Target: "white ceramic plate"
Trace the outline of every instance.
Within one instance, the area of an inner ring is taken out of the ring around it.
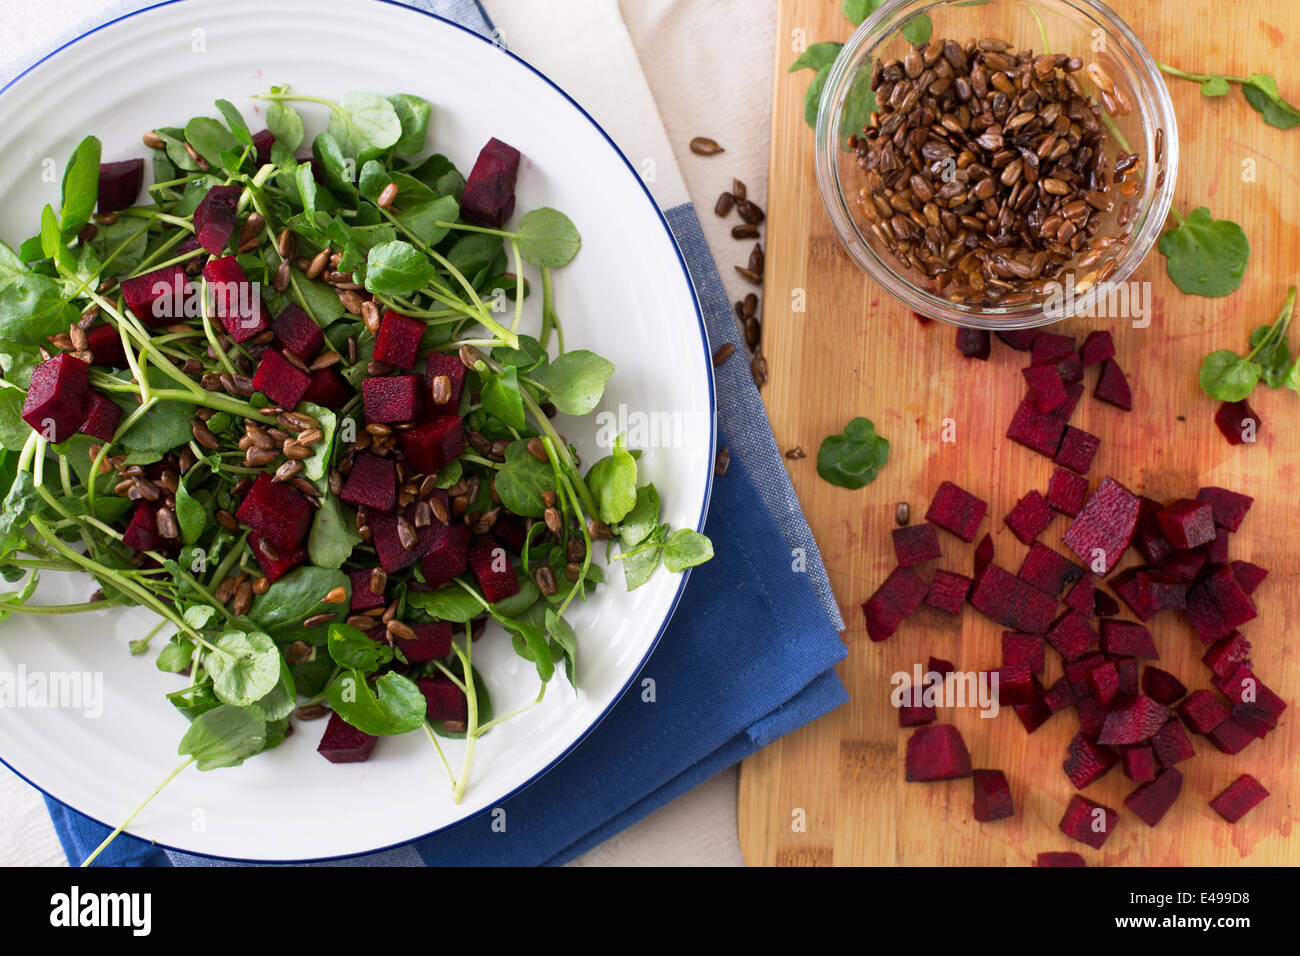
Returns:
[[[641,459],[642,473],[654,481],[664,502],[664,519],[679,527],[701,528],[710,488],[714,439],[710,352],[694,293],[669,229],[633,169],[599,127],[567,96],[524,62],[454,24],[391,3],[302,0],[188,0],[155,7],[111,23],[71,43],[20,77],[0,95],[0,236],[13,247],[34,232],[44,203],[57,204],[58,183],[41,176],[47,158],[61,166],[83,135],[100,136],[106,161],[143,155],[142,131],[216,113],[212,100],[225,97],[241,108],[254,132],[265,125],[252,94],[286,82],[299,91],[336,99],[348,90],[414,93],[434,103],[430,143],[467,173],[482,144],[494,134],[522,150],[518,209],[549,205],[566,211],[583,234],[578,259],[557,274],[556,294],[569,348],[588,347],[616,363],[603,407],[618,420],[676,424]],[[136,820],[129,832],[173,848],[233,859],[271,861],[318,859],[375,850],[426,835],[493,807],[552,767],[599,721],[637,674],[666,625],[685,580],[663,571],[630,595],[613,567],[610,586],[571,614],[580,639],[580,691],[576,696],[558,676],[541,705],[480,739],[470,789],[460,806],[451,802],[447,778],[423,732],[384,740],[365,764],[332,765],[314,753],[324,722],[301,723],[284,745],[235,769],[181,774]],[[15,674],[87,672],[102,675],[102,715],[89,717],[76,709],[16,708],[0,710],[0,758],[54,798],[100,821],[117,824],[178,762],[175,747],[186,726],[162,696],[181,684],[153,667],[153,655],[130,657],[125,646],[157,620],[138,610],[62,618],[12,617],[0,625],[0,669]],[[475,645],[475,663],[486,677],[498,715],[527,702],[537,691],[533,667],[515,657],[504,634],[490,632]],[[596,422],[561,426],[588,462],[601,455]],[[42,593],[42,601],[85,600],[94,584],[87,577],[68,577]],[[304,104],[309,138],[324,127],[325,112]],[[461,743],[444,744],[453,767],[459,767]]]

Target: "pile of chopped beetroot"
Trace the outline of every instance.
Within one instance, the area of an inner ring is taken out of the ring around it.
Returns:
[[[1006,436],[1054,461],[1057,466],[1045,491],[1029,490],[1002,520],[1030,550],[1016,574],[996,564],[992,536],[985,534],[974,551],[973,578],[942,568],[923,578],[927,565],[941,558],[938,530],[973,543],[989,507],[986,501],[946,480],[938,487],[922,524],[893,531],[898,565],[862,607],[871,641],[886,641],[922,603],[959,616],[967,603],[1004,627],[998,681],[999,702],[1012,708],[1029,734],[1058,712],[1072,708],[1080,726],[1067,749],[1063,770],[1077,791],[1086,788],[1117,766],[1136,785],[1123,804],[1148,826],[1156,826],[1182,793],[1183,775],[1175,765],[1196,756],[1190,733],[1233,756],[1274,730],[1287,704],[1254,674],[1250,644],[1239,628],[1257,616],[1255,594],[1269,572],[1253,563],[1230,559],[1230,538],[1244,521],[1254,498],[1222,488],[1202,487],[1192,497],[1163,502],[1136,494],[1108,475],[1090,489],[1088,474],[1102,440],[1068,423],[1084,389],[1084,368],[1101,365],[1093,397],[1128,411],[1133,398],[1108,331],[1092,332],[1079,348],[1071,336],[1027,330],[997,333],[1006,344],[1032,356],[1022,373],[1028,388]],[[975,820],[988,821],[1014,815],[1011,788],[1000,770],[974,770],[959,730],[938,720],[936,706],[900,707],[899,726],[916,727],[906,747],[907,781],[973,778]],[[1164,611],[1181,614],[1204,648],[1209,687],[1190,691],[1178,677],[1153,665],[1160,653],[1145,623]],[[1062,833],[1097,850],[1120,822],[1118,812],[1075,793],[1059,824]],[[1269,795],[1259,782],[1246,773],[1209,803],[1231,824]],[[961,329],[957,345],[966,357],[987,358],[991,341],[986,331]],[[1074,559],[1037,541],[1059,514],[1070,521],[1062,539]],[[1061,657],[1064,674],[1047,688],[1042,685],[1048,645]],[[1037,866],[1084,866],[1077,853],[1039,853]],[[927,673],[945,675],[955,668],[931,657]],[[1136,552],[1138,563],[1116,571],[1128,551]],[[1138,620],[1121,619],[1124,607]]]

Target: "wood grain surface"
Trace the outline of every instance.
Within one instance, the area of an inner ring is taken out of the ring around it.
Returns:
[[[1052,464],[1003,436],[1025,386],[1018,371],[1028,360],[995,340],[990,362],[966,361],[955,350],[951,326],[918,324],[901,305],[859,271],[838,245],[815,185],[812,133],[801,117],[810,72],[786,73],[800,41],[845,40],[853,30],[834,0],[780,0],[776,48],[763,343],[771,377],[764,394],[779,448],[805,448],[808,458],[786,462],[827,566],[845,620],[849,656],[840,669],[852,703],[751,757],[741,768],[739,835],[746,860],[754,865],[1029,865],[1039,851],[1078,850],[1090,865],[1298,864],[1300,661],[1294,624],[1300,614],[1300,547],[1297,538],[1300,395],[1260,387],[1251,400],[1263,423],[1257,444],[1230,447],[1212,424],[1217,404],[1197,388],[1199,361],[1214,348],[1242,349],[1253,326],[1270,322],[1300,272],[1300,128],[1284,132],[1265,125],[1235,88],[1227,98],[1204,100],[1194,83],[1169,80],[1180,129],[1181,159],[1174,205],[1184,214],[1200,204],[1243,225],[1253,247],[1244,285],[1226,299],[1182,295],[1169,281],[1163,257],[1153,251],[1133,278],[1152,282],[1151,325],[1139,330],[1120,320],[1073,320],[1052,329],[1081,337],[1093,328],[1109,327],[1134,388],[1134,411],[1128,414],[1091,398],[1097,369],[1087,371],[1088,392],[1071,422],[1104,440],[1089,478],[1111,475],[1136,492],[1160,499],[1194,495],[1199,486],[1218,485],[1253,495],[1256,503],[1231,545],[1231,556],[1260,562],[1273,572],[1255,595],[1260,616],[1241,629],[1254,644],[1255,672],[1292,705],[1275,731],[1232,758],[1196,737],[1197,758],[1179,765],[1186,778],[1181,797],[1158,827],[1149,828],[1121,805],[1134,786],[1117,767],[1085,791],[1087,797],[1120,810],[1121,824],[1100,852],[1069,840],[1057,828],[1073,789],[1060,767],[1078,722],[1072,710],[1057,714],[1031,737],[1009,709],[989,720],[974,710],[941,709],[939,719],[962,730],[976,768],[1001,768],[1012,783],[1016,816],[986,825],[973,821],[971,780],[905,784],[902,762],[907,736],[888,700],[890,675],[936,655],[970,671],[998,666],[1000,627],[968,607],[958,620],[923,606],[883,645],[868,641],[860,607],[895,565],[890,538],[896,504],[906,500],[919,521],[935,488],[946,478],[987,499],[998,563],[1014,572],[1027,551],[1002,524],[1013,503],[1029,489],[1045,490]],[[1158,59],[1191,71],[1272,72],[1291,101],[1300,100],[1300,4],[1283,0],[1244,2],[1113,0],[1113,5]],[[814,461],[820,441],[858,415],[868,416],[891,442],[891,459],[874,483],[854,493],[818,479]],[[1192,688],[1209,687],[1200,644],[1180,613],[1163,613],[1151,622],[1162,666]],[[1219,819],[1207,803],[1244,771],[1255,775],[1272,794],[1234,827]],[[942,532],[943,566],[970,575],[973,548]],[[1058,516],[1041,539],[1056,549],[1069,520]],[[806,290],[807,312],[788,308],[796,289]],[[1046,684],[1061,673],[1059,657],[1050,651]],[[956,441],[941,441],[944,419],[953,420]]]

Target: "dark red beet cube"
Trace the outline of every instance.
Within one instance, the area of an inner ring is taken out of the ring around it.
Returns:
[[[1119,684],[1118,689],[1120,698],[1126,698],[1136,697],[1140,692],[1140,682],[1139,678],[1140,664],[1136,658],[1112,658],[1117,668]]]
[[[468,549],[470,534],[470,528],[462,523],[457,523],[447,527],[437,525],[434,540],[422,558],[421,569],[427,584],[432,587],[439,587],[449,582],[456,576],[464,572],[468,566]]]
[[[1149,604],[1159,610],[1181,610],[1185,609],[1186,593],[1186,581],[1177,575],[1161,571],[1141,570],[1135,574]]]
[[[461,202],[461,215],[467,221],[480,226],[499,228],[508,220],[515,206],[515,186],[520,157],[519,150],[493,137],[482,149],[466,182]]]
[[[307,561],[307,551],[304,545],[300,544],[291,549],[279,549],[256,533],[250,533],[248,540],[253,553],[269,582],[273,582],[285,574]]]
[[[1070,682],[1075,695],[1081,697],[1092,697],[1094,692],[1090,678],[1091,670],[1106,661],[1106,657],[1101,653],[1094,651],[1082,655],[1074,661],[1066,661],[1063,668],[1066,676]]]
[[[1232,716],[1235,720],[1258,738],[1262,739],[1277,726],[1277,718],[1264,709],[1253,705],[1238,704],[1233,707]]]
[[[1003,632],[1001,636],[1002,665],[1010,667],[1027,666],[1033,674],[1043,674],[1045,669],[1045,645],[1043,636],[1013,632]]]
[[[1057,418],[1063,422],[1069,422],[1084,392],[1084,387],[1080,382],[1066,384],[1066,391],[1067,397],[1064,403],[1051,411],[1050,415]]]
[[[137,158],[118,162],[100,164],[97,203],[97,211],[101,214],[113,213],[132,206],[139,194],[143,179],[144,167],[144,159]]]
[[[1245,592],[1252,595],[1257,588],[1269,574],[1267,570],[1252,563],[1244,561],[1235,561],[1230,564],[1231,570],[1238,583]]]
[[[1173,675],[1158,668],[1148,666],[1143,669],[1141,681],[1141,690],[1143,694],[1159,702],[1168,706],[1172,705],[1187,693],[1186,687]]]
[[[1094,596],[1095,606],[1095,616],[1102,617],[1112,617],[1120,612],[1120,605],[1108,594],[1101,590],[1095,590]]]
[[[1035,867],[1086,867],[1086,862],[1079,854],[1071,852],[1043,852],[1037,854]]]
[[[1103,364],[1098,383],[1094,391],[1094,397],[1127,411],[1132,409],[1132,396],[1130,387],[1126,377],[1116,362],[1112,359],[1107,359]]]
[[[1120,759],[1119,753],[1105,746],[1099,746],[1095,740],[1081,732],[1074,736],[1067,748],[1067,757],[1063,765],[1064,771],[1076,789],[1083,789],[1108,772]]]
[[[1202,581],[1186,593],[1186,615],[1203,644],[1211,644],[1228,635],[1231,630],[1226,624],[1222,615],[1210,595],[1206,582]]]
[[[1086,366],[1106,361],[1114,356],[1115,352],[1113,341],[1111,335],[1108,331],[1094,331],[1088,335],[1079,351],[1082,364]]]
[[[1067,606],[1076,610],[1086,617],[1092,617],[1096,612],[1096,591],[1094,582],[1092,577],[1086,575],[1078,580],[1065,597],[1064,602]]]
[[[1064,468],[1057,467],[1050,478],[1047,494],[1048,505],[1054,510],[1072,517],[1076,516],[1086,500],[1088,482],[1086,478]]]
[[[445,675],[440,673],[434,676],[419,679],[415,682],[426,699],[427,706],[426,715],[429,721],[455,721],[463,723],[468,720],[468,702],[464,693]]]
[[[1076,352],[1076,343],[1074,337],[1041,331],[1034,336],[1032,348],[1032,356],[1034,364],[1054,364]]]
[[[364,453],[357,456],[339,497],[347,503],[379,512],[391,513],[395,507],[397,494],[396,463],[390,458]]]
[[[1202,659],[1206,666],[1219,678],[1228,679],[1235,673],[1239,665],[1249,661],[1251,650],[1251,644],[1239,631],[1233,630],[1230,634],[1217,641],[1207,650]]]
[[[1143,495],[1139,500],[1139,516],[1134,538],[1135,546],[1149,564],[1158,565],[1176,549],[1165,538],[1155,517],[1164,508],[1161,504]]]
[[[1206,554],[1200,550],[1183,549],[1173,552],[1160,563],[1159,570],[1176,577],[1186,582],[1192,582],[1197,578],[1206,563]],[[1183,602],[1185,607],[1185,598]]]
[[[1206,558],[1206,565],[1212,568],[1218,565],[1227,564],[1228,558],[1230,533],[1223,529],[1216,527],[1214,539],[1199,548]]]
[[[411,626],[416,635],[416,640],[394,638],[394,645],[410,663],[417,663],[444,659],[451,651],[451,644],[453,635],[451,623],[446,621],[418,624]]]
[[[225,249],[235,228],[237,204],[244,187],[237,185],[215,185],[210,188],[193,213],[194,236],[203,248],[214,255],[220,255]]]
[[[1104,722],[1105,712],[1100,702],[1094,696],[1079,696],[1076,691],[1076,698],[1074,704],[1080,724],[1080,731],[1093,738],[1100,733]]]
[[[1046,639],[1062,656],[1067,661],[1072,662],[1077,660],[1097,643],[1098,635],[1089,624],[1087,619],[1076,610],[1071,609],[1057,619],[1046,633]]]
[[[1021,401],[1006,432],[1008,438],[1049,458],[1056,456],[1066,427],[1065,421],[1055,415],[1039,411],[1031,394]]]
[[[1209,503],[1187,499],[1180,499],[1157,513],[1156,520],[1166,539],[1177,549],[1191,549],[1207,543],[1215,538],[1215,525],[1212,508]]]
[[[924,782],[960,778],[970,776],[972,771],[969,754],[959,731],[953,725],[934,725],[917,729],[908,740],[905,763],[905,779],[909,782]]]
[[[407,461],[409,472],[423,474],[435,474],[445,465],[459,456],[465,449],[465,437],[461,419],[455,416],[443,416],[398,434],[399,442]]]
[[[1045,498],[1035,490],[1021,498],[1005,518],[1005,523],[1022,543],[1028,544],[1034,541],[1049,525],[1054,515]]]
[[[1075,427],[1067,426],[1059,448],[1054,458],[1055,462],[1080,474],[1086,474],[1100,445],[1100,439],[1093,435]]]
[[[1013,710],[1027,732],[1031,734],[1050,718],[1053,712],[1047,705],[1044,690],[1036,677],[1031,677],[1031,685],[1033,697],[1030,703],[1013,705]]]
[[[948,661],[930,656],[927,663],[926,674],[936,673],[945,678],[949,673],[955,673],[955,665]]]
[[[1074,705],[1075,701],[1075,695],[1068,679],[1062,675],[1046,692],[1044,696],[1044,703],[1053,714]]]
[[[1156,826],[1176,801],[1182,789],[1183,775],[1176,768],[1166,768],[1152,781],[1141,785],[1125,798],[1124,803],[1132,812],[1150,826]]]
[[[365,416],[368,423],[389,423],[413,421],[418,417],[421,405],[421,381],[418,375],[395,375],[383,377],[370,377],[363,380],[362,389]]]
[[[1075,353],[1071,353],[1055,364],[1055,368],[1059,376],[1067,387],[1080,382],[1083,377],[1083,368],[1079,356]]]
[[[237,343],[245,342],[270,327],[269,317],[258,287],[249,281],[234,255],[208,261],[202,272],[213,298],[216,314],[233,341]]]
[[[521,556],[527,536],[527,531],[523,519],[508,513],[503,513],[498,516],[491,529],[492,536],[501,543],[515,556]]]
[[[290,303],[274,319],[272,323],[276,344],[309,364],[324,347],[324,338],[323,331],[304,309],[296,303]]]
[[[273,349],[268,349],[264,354],[253,377],[254,388],[264,394],[276,404],[287,410],[293,410],[303,398],[311,384],[311,378]]]
[[[415,366],[425,325],[419,320],[406,316],[391,309],[386,309],[383,315],[374,351],[374,358],[378,361],[409,371]]]
[[[398,532],[398,515],[388,515],[364,509],[372,532],[372,542],[382,568],[390,574],[409,566],[422,558],[437,537],[441,524],[436,522],[416,529],[416,542],[409,548],[405,547]],[[415,505],[411,503],[400,516],[413,525]]]
[[[387,603],[385,593],[374,593],[370,586],[372,572],[371,568],[362,568],[347,571],[351,587],[351,600],[350,607],[351,611],[358,613],[378,607],[384,607]]]
[[[476,540],[470,545],[468,556],[469,565],[475,576],[486,600],[490,603],[495,603],[519,592],[519,585],[509,559],[508,552],[491,538],[484,537]]]
[[[1150,698],[1140,695],[1131,701],[1108,711],[1102,731],[1098,739],[1101,744],[1132,744],[1149,740],[1169,719],[1171,712],[1168,707]]]
[[[1239,777],[1227,788],[1210,802],[1210,806],[1227,822],[1234,824],[1270,794],[1251,774],[1244,774]]]
[[[331,713],[328,723],[317,749],[320,754],[332,763],[363,762],[369,758],[379,738],[364,733],[345,721],[338,713]]]
[[[1031,705],[1041,694],[1041,689],[1030,667],[1025,664],[1011,666],[1002,666],[992,673],[997,676],[997,692],[999,703],[1008,706]]]
[[[993,560],[994,556],[994,546],[991,536],[986,533],[981,540],[975,551],[973,565],[974,576],[978,577]]]
[[[87,332],[88,346],[92,354],[92,364],[118,368],[128,368],[120,335],[115,326],[108,324],[102,324],[93,327]]]
[[[1033,365],[1022,369],[1022,374],[1030,389],[1030,394],[1038,411],[1045,413],[1049,412],[1063,404],[1067,399],[1065,384],[1054,365]]]
[[[974,818],[980,822],[990,822],[1014,815],[1014,806],[1008,781],[1001,770],[974,770],[972,774],[974,793]]]
[[[1206,735],[1209,740],[1220,752],[1230,755],[1238,754],[1257,738],[1253,731],[1232,716]]]
[[[948,481],[944,481],[938,488],[925,516],[925,520],[956,535],[966,542],[972,542],[987,509],[987,503]]]
[[[1195,756],[1195,751],[1191,741],[1187,736],[1180,721],[1176,719],[1170,719],[1151,738],[1151,745],[1158,759],[1163,766],[1168,767]]]
[[[1242,587],[1230,567],[1224,566],[1219,568],[1203,582],[1225,625],[1229,628],[1234,628],[1257,617],[1257,610],[1250,596]]]
[[[910,567],[942,556],[936,529],[933,524],[926,522],[916,525],[893,529],[892,534],[893,546],[899,567]]]
[[[1020,351],[1030,351],[1038,333],[1032,329],[1024,329],[1020,330],[1014,330],[1000,331],[996,333],[997,337],[1011,348]]]
[[[1154,602],[1150,594],[1143,586],[1136,569],[1128,569],[1118,574],[1111,584],[1111,588],[1141,620],[1146,621],[1153,617],[1159,609]]]
[[[271,162],[271,153],[275,140],[273,134],[265,129],[255,133],[252,137],[256,153],[256,160],[259,167],[263,166]]]
[[[1059,824],[1059,829],[1068,837],[1096,849],[1100,849],[1117,826],[1119,817],[1116,811],[1076,794],[1072,798]]]
[[[1259,417],[1246,400],[1232,403],[1223,402],[1214,416],[1216,425],[1229,443],[1233,445],[1256,442],[1261,424]]]
[[[990,333],[986,330],[958,327],[956,335],[956,346],[963,356],[969,359],[987,360],[991,352],[991,340]]]
[[[123,537],[123,543],[137,552],[157,551],[165,548],[166,540],[157,532],[155,507],[146,501],[142,501],[137,505]]]
[[[88,393],[85,408],[85,418],[79,430],[83,433],[105,441],[111,441],[123,414],[122,408],[103,394],[92,389]]]
[[[1100,624],[1102,650],[1109,654],[1130,657],[1153,659],[1158,659],[1159,655],[1152,637],[1147,628],[1139,624],[1120,620],[1105,619]]]
[[[467,369],[457,355],[438,352],[433,352],[428,355],[425,376],[426,389],[430,389],[436,376],[443,375],[449,379],[451,386],[450,400],[443,406],[434,405],[430,396],[429,410],[434,414],[455,414],[458,410],[463,390]]]
[[[126,306],[148,328],[159,328],[182,320],[188,278],[181,263],[152,271],[148,273],[121,281],[120,286]]]
[[[924,603],[954,615],[960,614],[971,585],[971,579],[959,574],[938,569],[935,574]]]
[[[1212,486],[1200,488],[1197,493],[1197,500],[1210,504],[1215,524],[1231,532],[1237,531],[1254,501],[1253,497]]]
[[[937,719],[937,711],[935,707],[922,704],[917,706],[909,705],[897,707],[899,727],[908,727],[921,726],[932,723]]]
[[[1233,715],[1221,699],[1210,691],[1199,689],[1192,693],[1177,706],[1176,710],[1183,721],[1193,732],[1204,735],[1208,734]]]
[[[882,641],[891,636],[904,619],[916,610],[924,600],[929,590],[923,579],[909,568],[895,568],[881,586],[862,606],[869,636],[874,641]]]
[[[1214,678],[1210,682],[1217,687],[1235,704],[1247,704],[1263,708],[1275,717],[1279,717],[1286,708],[1285,702],[1280,698],[1259,679],[1248,665],[1240,664],[1228,679]]]
[[[56,444],[71,438],[86,419],[89,388],[90,365],[68,353],[60,353],[36,366],[32,371],[21,415],[23,420],[51,443]]]
[[[1133,493],[1107,475],[1088,499],[1079,515],[1067,530],[1063,542],[1096,573],[1105,576],[1117,565],[1132,539],[1139,513],[1139,500]]]
[[[1040,591],[1031,585],[994,564],[990,564],[976,582],[969,599],[972,605],[983,614],[1006,627],[1020,632],[1042,634],[1050,630],[1057,603],[1055,598]]]
[[[1044,593],[1054,596],[1059,595],[1065,587],[1083,576],[1083,570],[1062,555],[1037,541],[1034,541],[1017,575]]]
[[[1135,782],[1141,783],[1153,781],[1156,777],[1156,762],[1154,752],[1149,745],[1141,744],[1126,747],[1122,749],[1121,754],[1124,775],[1129,779]]]
[[[1090,670],[1089,677],[1094,697],[1103,708],[1107,708],[1119,695],[1119,677],[1118,668],[1115,661],[1104,661]]]
[[[339,372],[333,366],[311,372],[311,382],[302,400],[336,411],[342,408],[353,396],[353,390]]]
[[[301,493],[286,483],[273,482],[270,476],[263,471],[257,478],[236,512],[237,519],[251,529],[267,538],[277,549],[290,551],[306,537],[311,523],[312,509]]]

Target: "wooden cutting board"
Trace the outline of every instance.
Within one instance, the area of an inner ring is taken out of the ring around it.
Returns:
[[[1243,225],[1253,248],[1243,287],[1228,298],[1212,300],[1183,295],[1168,281],[1164,258],[1153,251],[1134,278],[1153,282],[1152,324],[1143,330],[1115,320],[1075,320],[1053,329],[1080,336],[1108,326],[1134,388],[1135,411],[1126,413],[1091,398],[1097,369],[1088,370],[1088,390],[1072,422],[1104,440],[1090,476],[1112,475],[1131,489],[1158,499],[1192,496],[1200,485],[1217,485],[1251,494],[1257,501],[1231,547],[1232,557],[1256,560],[1273,572],[1256,594],[1260,615],[1242,629],[1255,646],[1256,672],[1292,705],[1276,731],[1231,758],[1200,738],[1197,758],[1179,765],[1187,776],[1181,798],[1157,828],[1149,828],[1121,805],[1134,786],[1117,767],[1086,790],[1087,797],[1120,810],[1121,823],[1101,852],[1071,842],[1056,827],[1073,790],[1061,769],[1067,743],[1078,727],[1072,710],[1056,715],[1030,737],[1010,709],[990,721],[973,710],[940,710],[963,733],[976,768],[1001,768],[1012,784],[1017,814],[989,825],[973,822],[971,780],[911,785],[902,780],[906,732],[888,701],[889,675],[935,655],[970,671],[998,666],[1000,627],[969,608],[958,620],[924,606],[883,645],[869,642],[859,606],[895,566],[890,537],[897,502],[910,502],[913,521],[921,520],[935,488],[946,478],[987,499],[999,564],[1015,572],[1026,551],[1001,522],[1016,500],[1030,489],[1044,490],[1053,465],[1003,436],[1024,387],[1019,371],[1027,357],[996,342],[990,362],[966,361],[954,349],[955,330],[938,322],[925,327],[855,267],[838,245],[815,185],[812,133],[801,117],[810,72],[786,73],[800,43],[849,38],[851,27],[832,0],[779,0],[774,91],[763,339],[771,379],[763,392],[779,448],[803,447],[809,457],[786,463],[822,552],[845,620],[848,657],[839,670],[852,702],[744,762],[739,787],[739,836],[746,861],[765,865],[1028,865],[1039,851],[1078,850],[1091,865],[1299,864],[1300,658],[1293,628],[1299,614],[1300,395],[1261,387],[1251,400],[1263,423],[1256,445],[1228,446],[1211,421],[1218,404],[1199,391],[1196,374],[1203,356],[1216,348],[1242,349],[1252,327],[1272,321],[1290,285],[1300,280],[1300,127],[1286,132],[1267,127],[1235,88],[1226,99],[1203,100],[1195,83],[1170,80],[1182,141],[1175,205],[1183,214],[1200,204]],[[1300,66],[1292,54],[1300,33],[1300,6],[1283,0],[1243,2],[1111,0],[1156,58],[1195,72],[1272,72],[1291,101],[1300,100]],[[814,460],[821,440],[861,414],[892,442],[890,461],[873,484],[853,493],[819,479]],[[1152,622],[1162,666],[1192,688],[1209,687],[1199,642],[1180,614],[1164,613]],[[1220,820],[1207,803],[1244,771],[1254,774],[1273,794],[1234,827]],[[970,575],[973,548],[942,532],[943,566]],[[1058,550],[1067,520],[1058,516],[1041,540]],[[807,312],[789,310],[795,290],[807,292]],[[1060,673],[1059,658],[1049,650],[1048,683]],[[940,440],[945,418],[954,422],[956,441]],[[1254,167],[1255,182],[1243,182],[1243,164]]]

